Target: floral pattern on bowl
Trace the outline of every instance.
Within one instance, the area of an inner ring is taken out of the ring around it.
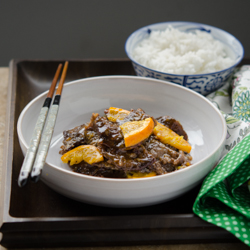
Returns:
[[[180,76],[170,75],[153,71],[144,67],[133,62],[133,66],[137,76],[149,77],[152,78],[169,81],[189,88],[201,94],[206,95],[220,88],[229,78],[234,70],[234,68],[231,68],[225,71],[220,72],[215,74],[200,75]]]

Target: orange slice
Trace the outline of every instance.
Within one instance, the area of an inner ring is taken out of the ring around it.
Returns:
[[[158,122],[157,121],[157,126],[155,126],[153,132],[154,134],[162,143],[171,145],[172,146],[185,152],[190,153],[191,149],[191,145],[182,137],[184,136],[180,136],[173,131],[167,127]]]
[[[152,118],[146,118],[145,120],[141,121],[136,121],[126,122],[119,127],[121,128],[124,138],[126,148],[127,147],[133,146],[144,140],[150,136],[153,131],[154,127],[154,122]]]
[[[102,156],[97,147],[96,147],[92,145],[81,145],[83,146],[79,146],[69,151],[62,156],[61,159],[64,163],[66,163],[70,162],[70,166],[71,165],[77,164],[83,161],[88,162],[86,163],[91,164],[99,162],[104,160],[103,156]]]
[[[127,173],[127,178],[132,178],[130,179],[139,178],[144,178],[156,176],[156,173],[154,172],[147,173],[133,172],[129,172],[131,173]]]
[[[129,116],[130,111],[119,108],[111,107],[110,106],[109,111],[107,115],[108,120],[112,122],[116,122],[118,120],[123,120],[128,114]]]

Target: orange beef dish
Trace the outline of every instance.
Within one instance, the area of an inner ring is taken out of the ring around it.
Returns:
[[[93,113],[89,122],[63,132],[63,141],[60,152],[62,161],[70,166],[73,171],[79,173],[98,177],[115,178],[134,178],[149,177],[166,174],[187,167],[191,165],[192,158],[190,154],[191,147],[188,141],[188,136],[180,122],[169,116],[163,116],[155,118],[147,114],[141,109],[127,111],[127,110],[112,107],[105,110],[103,116]]]

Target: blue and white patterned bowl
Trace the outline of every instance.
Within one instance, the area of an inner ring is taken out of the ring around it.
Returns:
[[[225,82],[229,78],[233,72],[235,68],[241,61],[244,55],[244,49],[241,43],[233,36],[227,32],[215,27],[203,24],[190,22],[177,22],[165,22],[149,25],[139,29],[132,33],[128,38],[125,44],[125,52],[132,62],[135,71],[138,76],[141,76],[154,78],[169,81],[180,85],[185,86],[201,94],[206,95],[221,87]],[[193,31],[198,30],[204,31],[210,33],[213,37],[221,42],[225,45],[227,54],[235,60],[235,64],[230,67],[220,71],[210,73],[202,74],[183,75],[166,73],[154,70],[144,66],[134,60],[132,56],[132,53],[135,47],[144,39],[148,37],[152,30],[164,30],[170,25],[175,28],[185,32],[189,32]]]

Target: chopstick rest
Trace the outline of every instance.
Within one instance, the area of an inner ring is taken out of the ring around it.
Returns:
[[[31,180],[35,182],[37,182],[40,178],[44,164],[45,164],[46,159],[50,144],[54,130],[55,125],[60,103],[61,96],[68,66],[68,62],[65,62],[65,63],[61,79],[60,80],[57,91],[56,92],[54,100],[48,115],[47,121],[43,132],[36,156],[35,162],[31,173]]]
[[[53,95],[59,76],[60,72],[61,72],[62,64],[59,64],[52,82],[49,91],[42,107],[35,126],[29,146],[22,165],[19,176],[18,180],[18,184],[20,187],[24,186],[27,182],[30,173],[34,162],[41,136],[47,116],[51,103]]]

